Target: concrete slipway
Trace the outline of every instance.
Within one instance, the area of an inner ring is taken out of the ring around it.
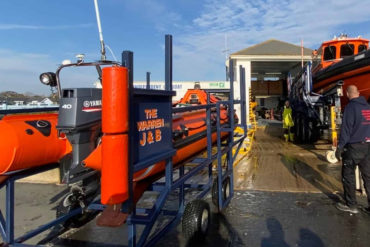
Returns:
[[[223,213],[218,213],[213,209],[211,230],[204,243],[186,243],[181,234],[181,224],[162,239],[156,246],[276,246],[280,247],[291,246],[309,247],[314,246],[370,246],[370,216],[363,212],[356,215],[341,212],[335,209],[334,203],[341,199],[342,188],[340,180],[341,164],[328,164],[325,159],[325,151],[331,146],[323,141],[314,145],[298,145],[283,142],[280,137],[282,132],[281,124],[277,122],[266,122],[257,131],[252,153],[248,159],[244,159],[236,166],[235,183],[237,191],[229,207]],[[55,204],[53,197],[64,189],[63,186],[18,184],[16,203],[19,208],[16,214],[16,220],[18,227],[18,232],[25,232],[55,215]],[[100,228],[92,221],[83,227],[69,231],[53,242],[54,246],[122,246],[126,241],[126,235],[125,226],[117,228]],[[359,195],[359,201],[361,205],[365,205],[365,197]],[[4,207],[4,193],[0,194],[1,207]],[[151,196],[149,195],[140,203],[150,203]],[[29,241],[36,244],[41,238]]]

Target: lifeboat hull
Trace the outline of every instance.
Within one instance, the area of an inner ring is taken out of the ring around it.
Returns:
[[[366,52],[349,57],[342,60],[324,69],[317,71],[313,76],[313,88],[316,93],[322,94],[329,90],[336,83],[343,80],[343,89],[345,90],[350,85],[355,85],[359,90],[361,95],[368,99],[369,99],[370,95],[370,50],[367,50]],[[346,97],[342,97],[342,106],[346,105],[348,101]]]
[[[55,114],[26,114],[6,116],[0,121],[0,134],[1,138],[0,147],[1,152],[0,159],[0,175],[7,172],[30,168],[53,163],[56,163],[65,155],[72,150],[66,139],[59,138],[57,133],[56,126],[58,115],[54,113]]]
[[[173,130],[180,128],[180,126],[186,127],[188,131],[188,135],[174,142],[174,147],[178,150],[173,158],[174,167],[197,154],[205,149],[207,145],[206,126],[205,120],[206,118],[206,112],[202,110],[200,111],[196,111],[175,115],[173,119]],[[165,168],[165,162],[159,162],[148,168],[138,171],[134,175],[134,182],[138,182],[149,178],[163,172]],[[102,165],[101,145],[99,145],[84,162],[87,167],[97,170],[101,170]],[[221,125],[227,121],[227,112],[225,109],[221,111]],[[216,140],[216,133],[212,133],[212,140],[213,144]],[[227,136],[227,133],[222,134],[222,138]]]

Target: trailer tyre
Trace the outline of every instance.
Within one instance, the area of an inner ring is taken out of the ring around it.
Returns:
[[[230,195],[230,177],[228,177],[223,181],[222,186],[222,201],[225,201]],[[218,178],[214,179],[212,189],[212,200],[213,204],[217,207],[219,206],[218,195],[219,195],[218,190]]]
[[[228,199],[230,196],[230,191],[231,193],[230,187],[231,189],[230,181],[230,177],[227,177],[223,182],[222,189],[222,193],[224,197],[224,200]]]
[[[215,206],[218,207],[219,203],[218,202],[218,179],[216,179],[218,178],[214,179],[212,187],[212,201]]]
[[[210,208],[208,203],[202,200],[194,200],[186,205],[182,220],[182,231],[184,236],[188,242],[195,242],[204,240],[208,232],[210,224]]]

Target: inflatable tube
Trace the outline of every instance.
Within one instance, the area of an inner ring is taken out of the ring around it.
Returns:
[[[0,175],[10,171],[14,171],[58,162],[62,157],[71,151],[71,148],[68,141],[64,138],[58,138],[56,127],[58,114],[47,114],[27,114],[9,116],[5,116],[0,122],[0,135],[1,139],[0,146],[1,153],[0,158]]]

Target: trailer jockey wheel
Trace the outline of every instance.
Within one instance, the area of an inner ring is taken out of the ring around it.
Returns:
[[[184,213],[182,219],[182,231],[185,238],[187,239],[188,243],[191,242],[203,241],[205,238],[208,232],[210,224],[210,208],[208,203],[202,200],[195,200],[190,202],[186,205]]]

